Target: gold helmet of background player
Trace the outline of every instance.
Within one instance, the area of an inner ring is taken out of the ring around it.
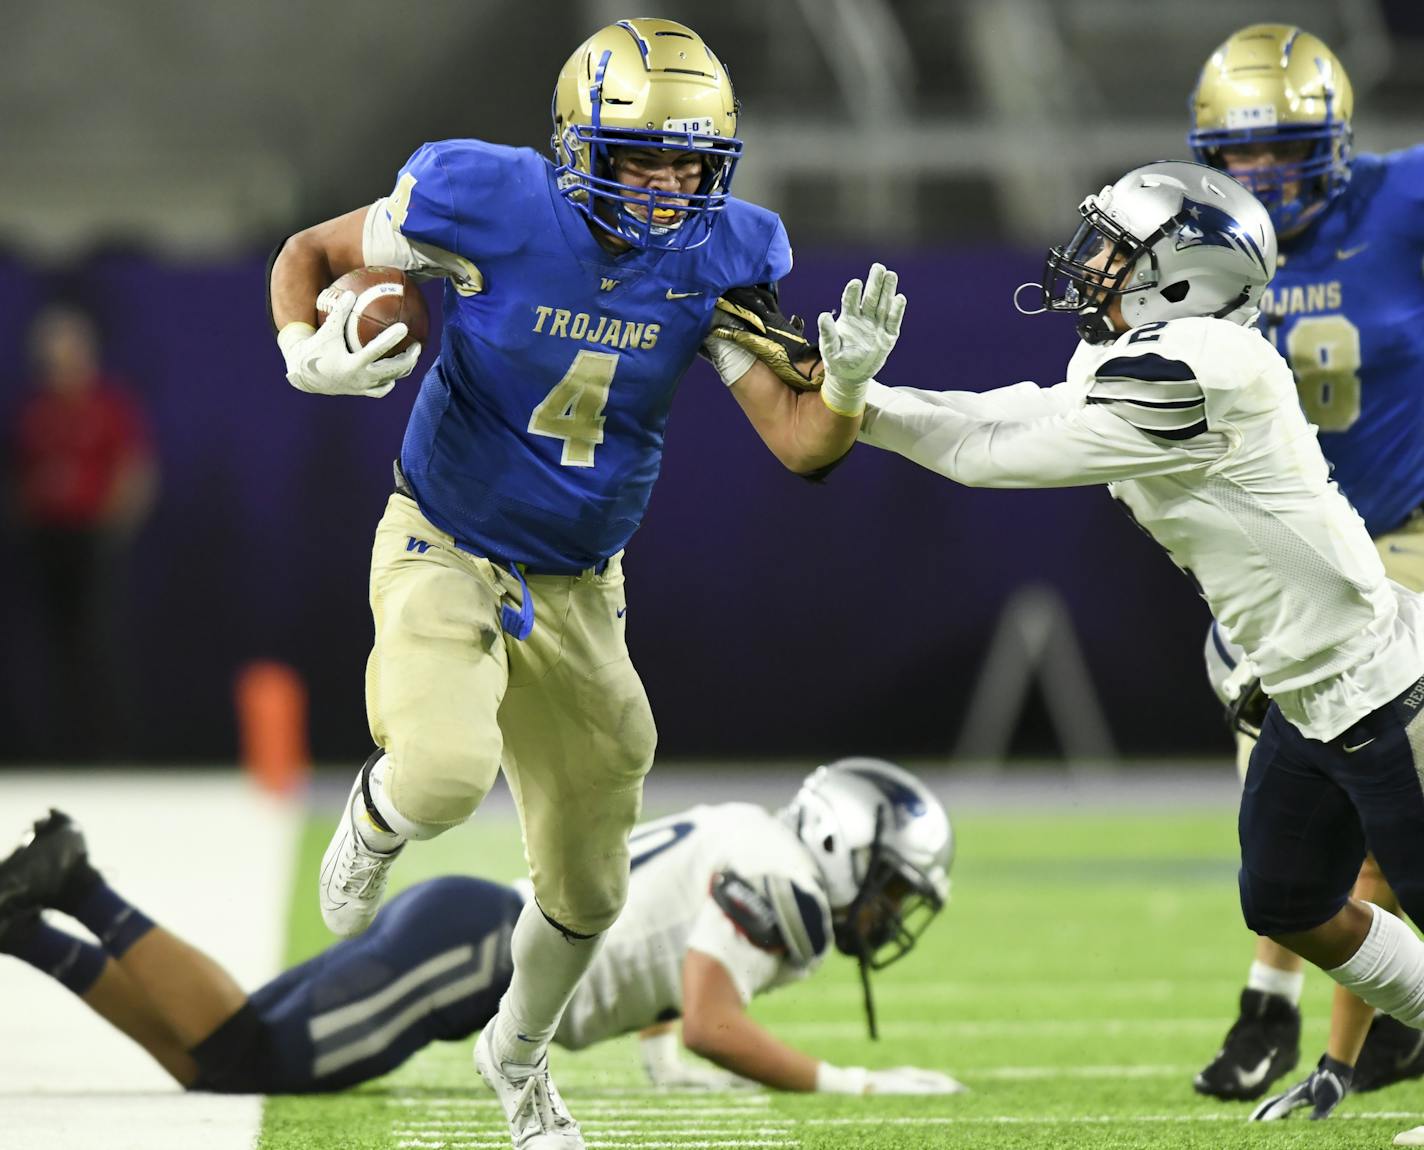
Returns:
[[[701,37],[684,25],[669,20],[640,18],[619,21],[597,31],[572,54],[559,74],[552,101],[553,145],[560,191],[598,227],[640,247],[684,249],[703,243],[725,202],[743,143],[736,137],[738,106],[727,71]],[[609,148],[632,146],[697,154],[704,172],[696,191],[688,194],[635,188],[617,182],[611,169]]]
[[[1190,102],[1194,121],[1187,139],[1199,161],[1227,171],[1224,150],[1255,145],[1276,145],[1277,163],[1231,172],[1264,202],[1279,235],[1299,231],[1345,188],[1350,176],[1353,100],[1352,86],[1338,58],[1319,38],[1292,25],[1256,24],[1237,31],[1212,53],[1201,73]],[[1291,153],[1291,144],[1304,146],[1304,156],[1279,157],[1279,148]]]

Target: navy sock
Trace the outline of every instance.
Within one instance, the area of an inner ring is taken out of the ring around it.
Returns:
[[[102,880],[98,879],[66,910],[96,936],[105,951],[116,959],[121,958],[136,942],[153,928],[153,922],[125,900]]]
[[[53,927],[41,920],[37,920],[33,931],[11,948],[10,953],[58,981],[76,995],[82,995],[90,989],[101,973],[108,958],[103,949]]]

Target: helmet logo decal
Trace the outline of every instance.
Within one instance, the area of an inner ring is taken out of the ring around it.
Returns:
[[[1182,211],[1178,216],[1179,225],[1176,235],[1176,250],[1181,251],[1198,246],[1217,246],[1237,249],[1250,256],[1265,273],[1269,274],[1260,246],[1230,214],[1215,206],[1184,198]]]
[[[871,783],[883,794],[890,804],[898,828],[902,827],[915,818],[924,816],[928,810],[922,797],[909,787],[878,772],[853,769],[849,772]]]

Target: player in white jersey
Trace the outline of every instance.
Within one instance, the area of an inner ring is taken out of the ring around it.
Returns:
[[[653,1085],[674,1089],[722,1088],[748,1081],[786,1090],[861,1094],[957,1092],[961,1084],[937,1070],[838,1067],[791,1048],[747,1014],[752,997],[812,975],[832,946],[858,959],[867,975],[904,955],[945,903],[954,842],[948,816],[934,795],[910,774],[878,759],[845,759],[810,775],[787,808],[775,814],[744,802],[699,806],[636,830],[628,903],[567,1009],[553,1041],[578,1049],[627,1033],[643,1032],[642,1061]],[[90,865],[82,836],[68,817],[55,811],[36,825],[33,839],[0,863],[0,954],[9,954],[61,983],[138,1043],[186,1089],[230,1093],[305,1093],[342,1089],[387,1073],[433,1040],[461,1040],[489,1023],[512,976],[511,935],[524,903],[516,890],[465,876],[428,880],[404,891],[377,915],[370,931],[329,948],[247,996],[222,968],[144,916]],[[88,942],[40,917],[54,909],[82,922],[99,942]],[[680,1018],[684,1045],[725,1069],[681,1059],[673,1029]]]
[[[1068,365],[1066,382],[1045,390],[1029,383],[979,394],[867,385],[858,396],[862,439],[967,485],[1027,488],[1103,484],[1198,586],[1227,637],[1245,649],[1273,700],[1246,778],[1240,815],[1242,906],[1248,926],[1322,967],[1340,984],[1408,1025],[1424,1029],[1424,944],[1395,915],[1349,897],[1368,842],[1408,914],[1424,915],[1424,721],[1424,616],[1420,598],[1389,581],[1362,521],[1333,484],[1311,427],[1300,411],[1290,367],[1251,326],[1276,265],[1276,239],[1264,207],[1232,178],[1200,164],[1166,161],[1137,169],[1080,205],[1080,224],[1071,242],[1050,252],[1041,288],[1044,310],[1073,312],[1083,341]],[[862,306],[839,319],[820,319],[828,387],[844,355],[854,370],[889,353],[899,329]],[[1345,1087],[1328,1054],[1301,1091],[1300,1104],[1313,1105]]]

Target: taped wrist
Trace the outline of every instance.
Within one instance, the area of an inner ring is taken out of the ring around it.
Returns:
[[[680,1067],[680,1060],[678,1052],[678,1037],[674,1031],[669,1030],[640,1040],[639,1049],[643,1066],[649,1080],[655,1083],[666,1081],[675,1077]]]
[[[857,1067],[842,1068],[826,1062],[820,1062],[817,1067],[815,1092],[848,1095],[865,1095],[868,1082],[868,1072],[865,1068]]]
[[[855,417],[864,413],[869,380],[864,380],[850,384],[828,373],[824,377],[820,391],[823,402],[835,414],[847,417]]]
[[[725,385],[730,386],[742,378],[757,360],[756,354],[730,340],[710,335],[701,347],[703,351],[718,373]]]

